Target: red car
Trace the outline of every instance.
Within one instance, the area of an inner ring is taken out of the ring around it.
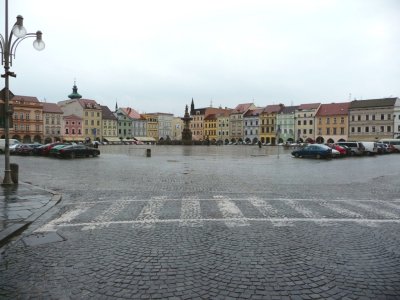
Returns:
[[[330,144],[327,146],[331,147],[331,148],[336,150],[339,151],[341,157],[342,156],[348,155],[347,154],[347,150],[345,148],[335,144]]]

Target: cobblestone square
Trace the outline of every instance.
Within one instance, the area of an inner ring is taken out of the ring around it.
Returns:
[[[63,199],[59,204],[32,224],[21,236],[2,249],[0,265],[0,298],[11,299],[19,298],[94,299],[378,299],[398,299],[400,294],[400,203],[399,185],[400,163],[397,155],[329,160],[305,160],[292,158],[288,152],[281,151],[279,159],[275,150],[230,146],[224,147],[153,147],[151,159],[138,154],[138,148],[119,150],[108,148],[97,159],[57,160],[23,157],[19,162],[22,180],[63,193]],[[23,240],[48,233],[56,233],[60,238],[54,241],[30,246]]]

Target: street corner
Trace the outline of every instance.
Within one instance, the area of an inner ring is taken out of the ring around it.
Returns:
[[[29,225],[61,201],[62,197],[60,193],[35,186],[29,183],[20,182],[19,184],[7,186],[2,186],[0,189],[0,247],[1,247],[8,243],[10,239],[18,235],[28,228]]]

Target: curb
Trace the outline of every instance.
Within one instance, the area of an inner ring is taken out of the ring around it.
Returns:
[[[31,224],[41,216],[49,210],[60,202],[62,198],[62,195],[53,191],[44,189],[39,187],[37,187],[27,183],[22,183],[25,185],[29,185],[35,189],[39,189],[47,192],[52,195],[51,200],[47,204],[40,208],[22,222],[16,223],[6,228],[0,232],[0,248],[7,244],[11,238],[21,233]]]

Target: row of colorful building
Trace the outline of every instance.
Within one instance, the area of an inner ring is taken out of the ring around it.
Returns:
[[[282,104],[258,107],[253,103],[242,103],[232,109],[211,107],[195,108],[193,98],[190,107],[190,127],[193,141],[209,141],[258,143],[296,142],[315,141],[320,143],[353,140],[372,141],[387,138],[400,138],[400,99],[398,97],[325,104],[319,103],[309,103],[296,106],[286,106]],[[40,102],[36,97],[11,95],[10,102],[13,111],[11,116],[10,137],[27,143],[36,142],[45,143],[57,141],[99,141],[111,143],[135,140],[154,143],[163,140],[181,140],[183,125],[181,118],[168,113],[149,113],[141,114],[131,107],[121,108],[116,105],[113,111],[108,107],[101,105],[94,100],[82,98],[75,84],[68,100],[55,103]],[[4,114],[0,112],[0,136],[4,138]],[[4,103],[4,98],[0,102]]]

